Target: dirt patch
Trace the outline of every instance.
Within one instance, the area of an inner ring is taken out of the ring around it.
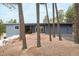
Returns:
[[[24,50],[22,50],[22,40],[17,39],[15,40],[11,40],[8,45],[4,46],[5,47],[0,48],[0,55],[13,56],[18,56],[16,55],[23,56],[21,55],[28,56],[70,56],[79,55],[79,45],[74,43],[74,42],[66,40],[63,38],[62,39],[64,40],[60,41],[59,42],[57,35],[56,38],[51,37],[53,38],[52,39],[51,43],[49,40],[49,35],[43,34],[44,33],[39,34],[41,35],[41,47],[37,48],[39,47],[35,47],[37,46],[37,36],[36,38],[37,34],[35,33],[32,34],[27,34],[26,37],[27,46],[28,48]]]

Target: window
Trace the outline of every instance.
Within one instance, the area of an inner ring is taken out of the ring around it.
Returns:
[[[42,25],[40,28],[41,33],[42,32],[44,32],[44,27]]]
[[[15,26],[15,29],[19,29],[19,26]]]
[[[40,32],[44,32],[44,27],[42,26],[40,26]],[[37,26],[35,29],[36,33],[37,31]]]

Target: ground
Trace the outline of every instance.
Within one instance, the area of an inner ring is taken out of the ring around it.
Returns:
[[[76,44],[72,41],[66,40],[66,39],[62,37],[63,40],[61,41],[59,41],[57,35],[56,38],[53,38],[52,36],[52,40],[50,43],[49,39],[49,35],[42,33],[41,34],[41,47],[37,48],[39,47],[35,47],[37,46],[37,39],[36,35],[37,37],[36,33],[31,33],[33,34],[27,34],[26,37],[27,46],[28,48],[24,50],[22,50],[22,40],[19,40],[19,38],[15,40],[11,40],[7,43],[10,43],[3,47],[0,47],[0,55],[3,56],[1,55],[6,56],[72,56],[77,55],[75,56],[79,55],[79,44]]]

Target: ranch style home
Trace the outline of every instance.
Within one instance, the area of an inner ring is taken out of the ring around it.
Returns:
[[[6,26],[6,37],[9,37],[14,35],[18,35],[20,33],[19,30],[19,24],[5,24]],[[72,34],[73,30],[72,29],[72,24],[68,23],[61,23],[60,26],[61,33],[62,35],[67,34]],[[37,24],[35,23],[28,23],[26,24],[25,25],[25,32],[26,34],[31,33],[29,34],[34,33],[37,31]],[[48,24],[46,23],[40,23],[40,33],[44,33],[48,34],[49,32]],[[57,35],[57,29],[58,31],[57,27],[57,23],[55,23],[55,32]],[[53,33],[53,26],[54,25],[50,24],[51,30],[52,35]]]

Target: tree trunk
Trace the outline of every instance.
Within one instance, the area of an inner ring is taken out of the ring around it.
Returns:
[[[51,36],[51,31],[49,19],[48,13],[47,4],[45,4],[46,8],[46,14],[48,19],[48,23],[49,35],[49,40],[52,41]]]
[[[0,39],[1,41],[1,37],[0,35]]]
[[[19,17],[20,29],[20,41],[21,39],[23,41],[23,45],[22,49],[26,49],[27,47],[26,43],[25,30],[24,19],[23,15],[22,4],[20,3],[18,3],[18,5]]]
[[[75,28],[75,43],[78,43],[79,45],[79,3],[75,3],[75,9],[76,15],[75,26],[76,30]]]
[[[40,13],[39,9],[40,11],[39,7],[39,3],[36,3],[36,7],[37,19],[37,47],[41,47],[40,38],[40,23],[39,25],[40,16],[39,11]]]
[[[56,14],[57,22],[57,27],[58,31],[57,29],[58,33],[59,39],[61,41],[62,40],[61,36],[60,25],[59,19],[58,16],[57,4],[55,3]]]
[[[53,20],[53,37],[55,37],[55,18],[54,7],[54,3],[52,3],[52,8]]]

